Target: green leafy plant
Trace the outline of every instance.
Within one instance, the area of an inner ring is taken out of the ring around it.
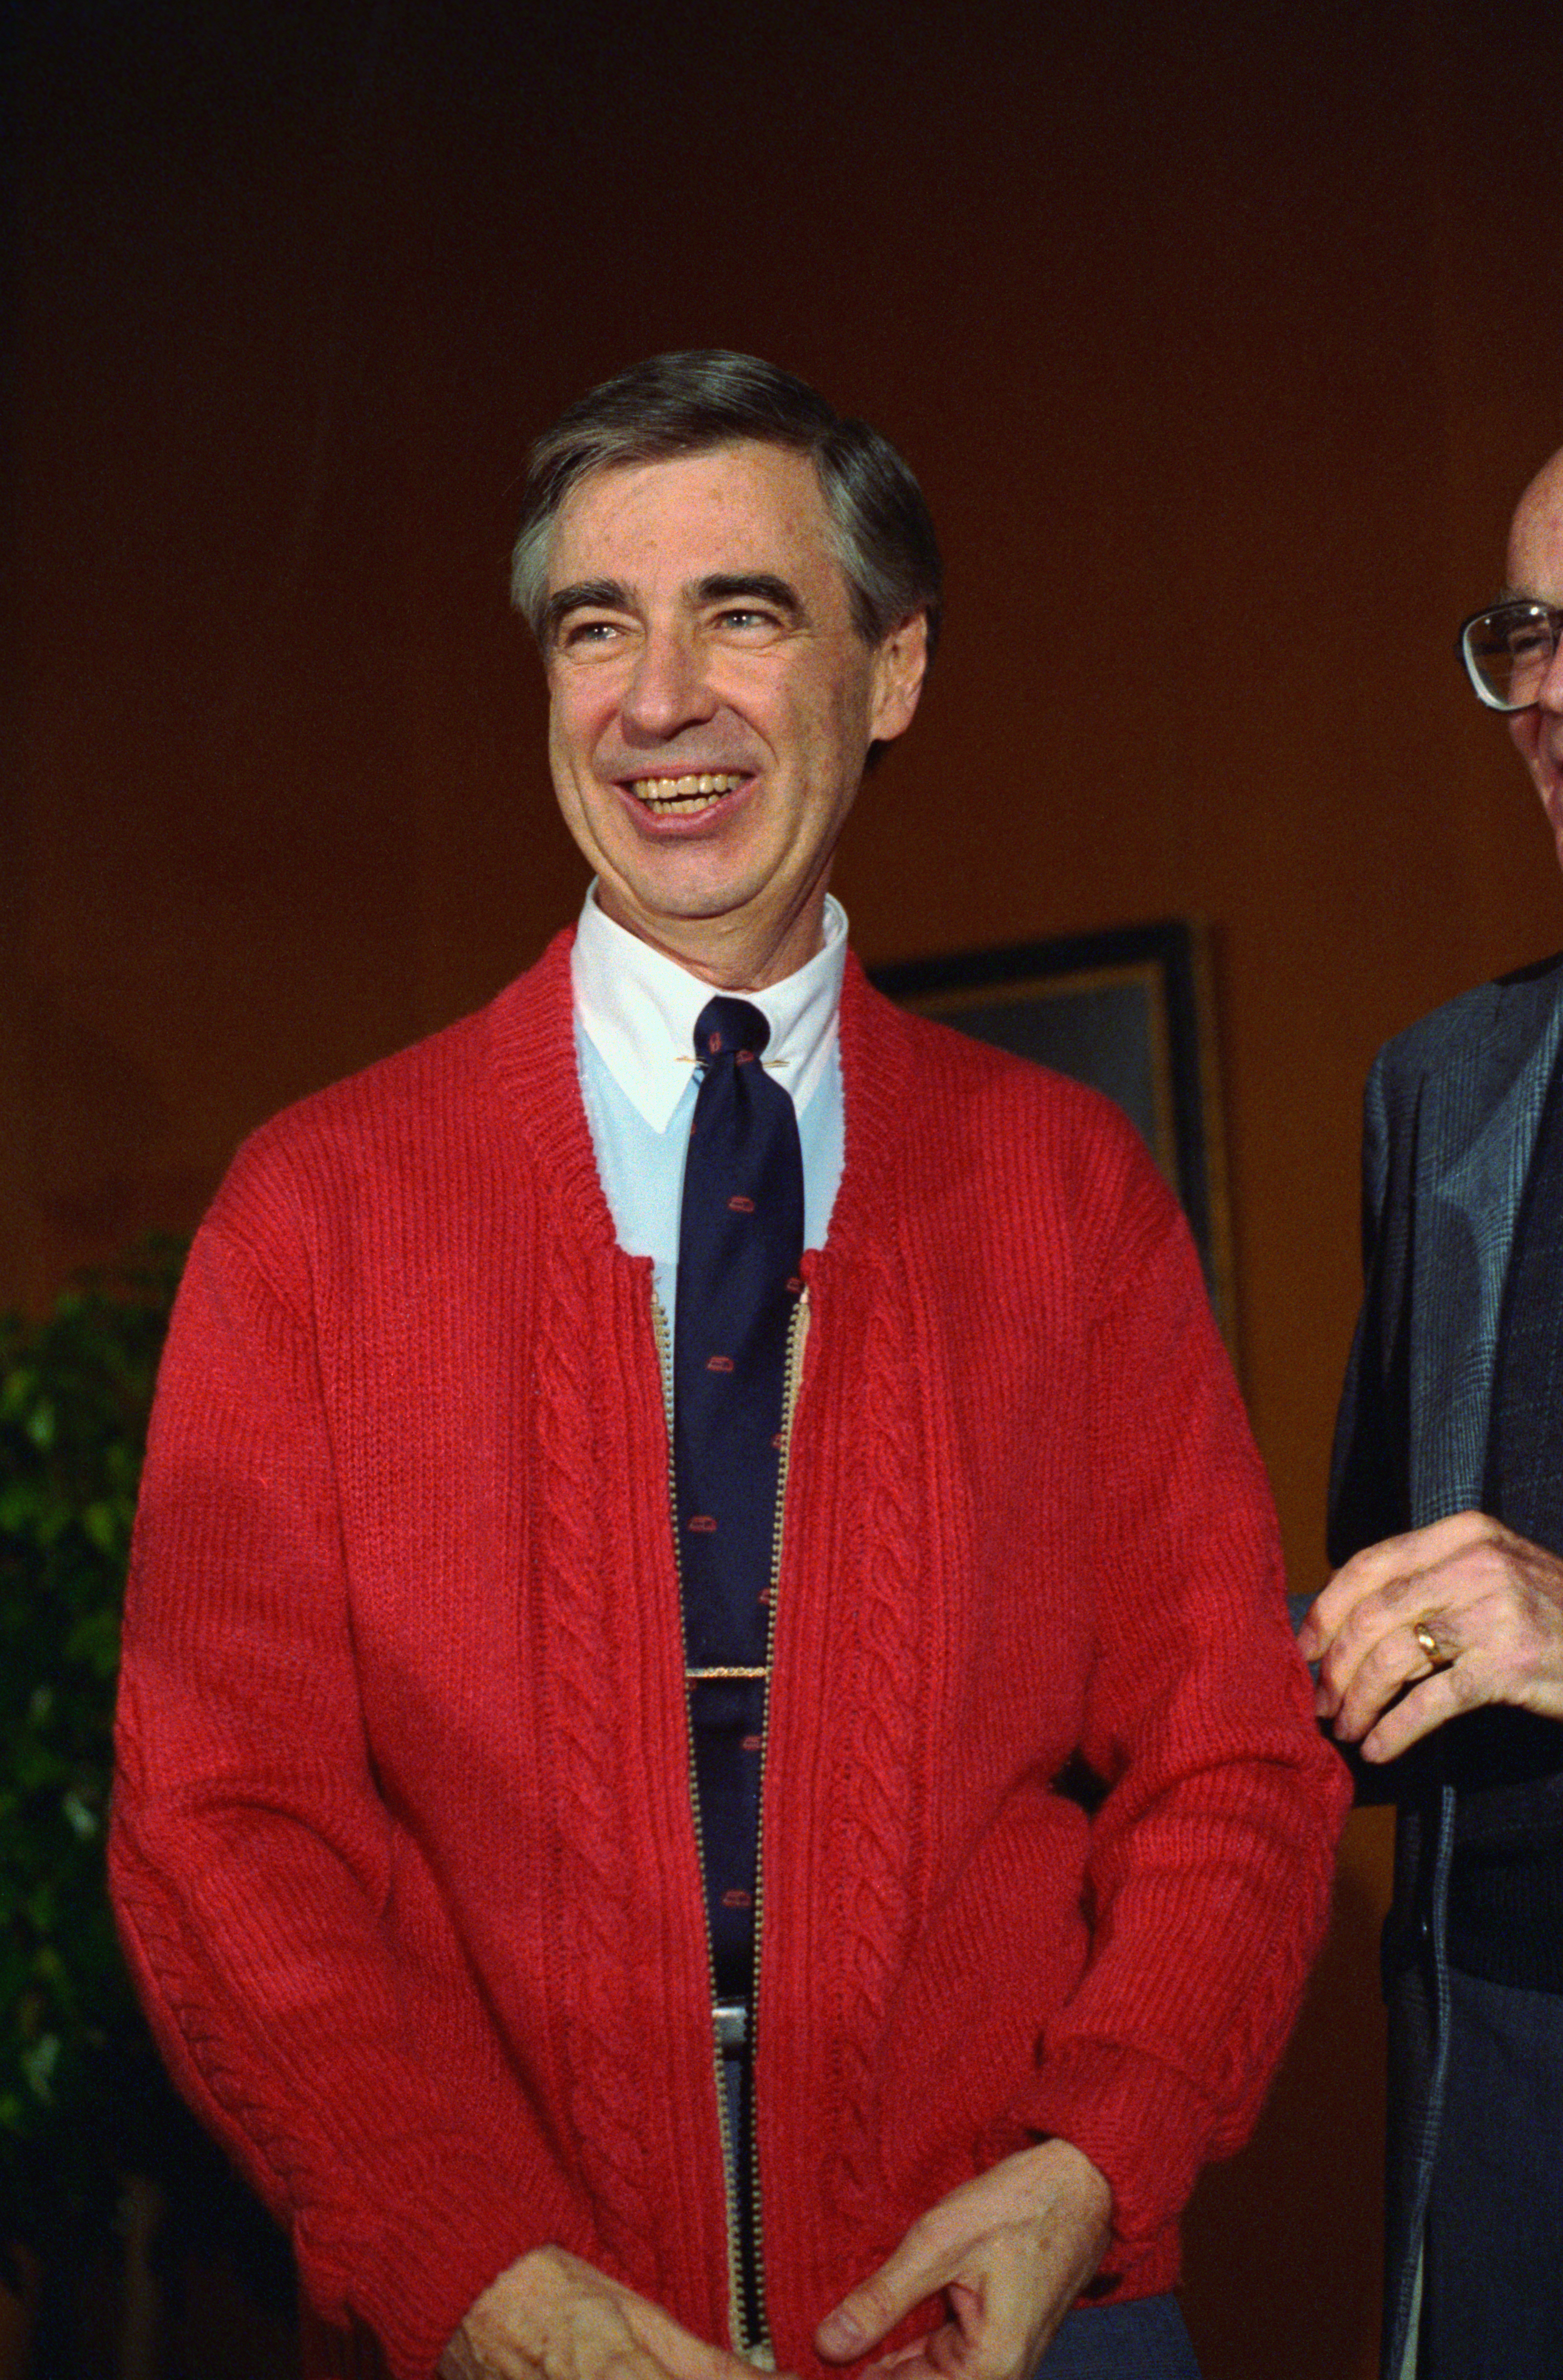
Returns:
[[[48,2250],[98,2209],[124,2162],[125,2129],[156,2070],[117,1950],[103,1885],[114,1687],[127,1557],[153,1380],[176,1274],[178,1249],[160,1243],[115,1275],[91,1278],[63,1295],[44,1319],[0,1316],[0,2234]]]

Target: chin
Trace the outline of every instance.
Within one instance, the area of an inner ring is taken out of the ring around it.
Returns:
[[[743,883],[699,881],[685,880],[648,883],[643,880],[628,883],[629,905],[648,922],[685,926],[706,921],[715,924],[745,908],[752,897],[752,888]]]

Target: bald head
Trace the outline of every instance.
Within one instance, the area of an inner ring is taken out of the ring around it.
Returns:
[[[1511,591],[1563,610],[1563,449],[1558,449],[1541,468],[1523,492],[1513,516],[1508,548],[1507,575]],[[1563,652],[1556,653],[1536,703],[1508,719],[1509,732],[1541,796],[1563,866]]]
[[[1508,578],[1514,591],[1538,597],[1555,604],[1563,602],[1563,451],[1562,447],[1545,462],[1521,496],[1512,520],[1508,549]]]

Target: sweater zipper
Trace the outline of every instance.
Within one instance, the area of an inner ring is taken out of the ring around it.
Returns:
[[[690,1811],[702,1883],[700,1900],[706,1955],[708,2009],[711,2011],[713,2072],[723,2172],[725,2236],[727,2252],[730,2337],[742,2347],[745,2343],[744,2294],[737,2216],[732,2178],[735,2168],[735,2148],[729,2123],[723,2056],[714,2013],[717,2002],[714,1960],[705,1900],[705,1855],[693,1727],[687,1685],[683,1694]],[[672,1536],[679,1591],[681,1629],[684,1583],[678,1529],[674,1462],[673,1394],[671,1338],[663,1307],[653,1285],[651,1293],[651,1314],[661,1380],[666,1429],[669,1508],[672,1519]]]
[[[769,1752],[777,1609],[793,1430],[801,1379],[803,1349],[806,1333],[809,1293],[806,1287],[799,1293],[789,1325],[784,1367],[782,1428],[769,1580],[767,1639],[767,1678],[761,1731],[760,1812],[757,1838],[754,1921],[754,1972],[749,2048],[751,2080],[757,2070],[761,1937],[764,1918],[764,1789]],[[762,2212],[757,2120],[751,2123],[749,2167],[745,2179],[750,2194],[751,2235],[754,2243],[755,2289],[762,2338],[750,2345],[762,2350],[765,2367],[774,2371],[774,2356],[769,2344],[765,2284]]]
[[[766,2313],[761,2194],[757,2154],[757,2124],[752,2125],[748,2173],[740,2178],[728,2114],[724,2062],[714,2015],[717,2000],[714,1960],[702,1890],[709,2005],[712,2010],[713,2070],[724,2180],[730,2334],[739,2352],[761,2368],[775,2369]],[[770,1569],[767,1634],[767,1677],[761,1740],[761,1821],[757,1841],[754,1961],[755,1985],[748,2047],[752,2082],[758,2029],[758,1985],[763,1905],[763,1791],[770,1715],[770,1677],[792,1433],[799,1389],[808,1297],[806,1287],[800,1294],[790,1321],[784,1367],[782,1438]],[[651,1292],[652,1324],[662,1385],[667,1443],[670,1512],[675,1517],[672,1534],[682,1611],[683,1576],[676,1518],[672,1349],[665,1312],[654,1286]],[[736,2190],[746,2186],[749,2192],[758,2338],[747,2337]],[[697,1857],[704,1876],[705,1856],[692,1723],[687,1691],[684,1699],[689,1797]]]

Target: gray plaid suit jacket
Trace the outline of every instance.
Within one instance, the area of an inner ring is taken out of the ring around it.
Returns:
[[[1521,1196],[1563,1028],[1563,956],[1464,994],[1387,1043],[1373,1065],[1363,1111],[1363,1236],[1366,1287],[1337,1428],[1331,1479],[1329,1551],[1335,1564],[1369,1543],[1481,1504],[1503,1293]],[[1435,1737],[1370,1780],[1399,1803],[1394,1898],[1383,1944],[1390,2037],[1384,2375],[1399,2380],[1443,2093],[1448,2024],[1445,1919],[1455,1803]]]

